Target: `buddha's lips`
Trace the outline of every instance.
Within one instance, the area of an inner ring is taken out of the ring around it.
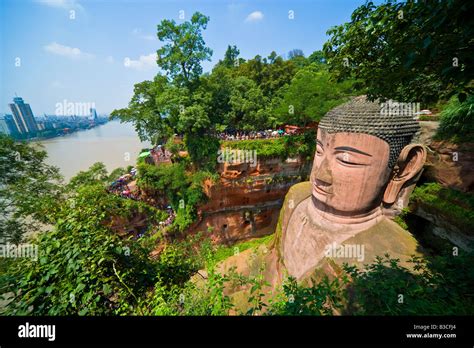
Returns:
[[[318,185],[315,183],[313,183],[313,187],[316,191],[317,192],[321,194],[328,195],[333,194],[332,189],[324,189],[319,185]]]

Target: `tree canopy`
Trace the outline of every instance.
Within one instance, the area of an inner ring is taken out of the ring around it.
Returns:
[[[349,77],[360,79],[367,88],[367,95],[372,98],[393,99],[405,102],[423,102],[430,103],[457,93],[463,101],[467,94],[472,94],[474,71],[474,62],[472,54],[474,47],[474,24],[472,20],[473,3],[460,0],[446,1],[416,1],[401,2],[391,0],[377,6],[370,1],[356,9],[352,14],[350,22],[331,28],[328,32],[330,39],[324,44],[324,51],[330,70],[338,81]]]
[[[347,100],[349,95],[353,95],[359,92],[355,87],[355,81],[349,80],[339,83],[332,81],[331,77],[326,68],[317,63],[313,63],[298,71],[289,85],[282,89],[282,96],[274,110],[274,114],[282,122],[295,125],[304,126],[311,122],[319,121],[329,110]]]
[[[296,125],[304,125],[311,121],[318,120],[329,108],[346,100],[346,96],[354,93],[351,82],[339,83],[329,81],[324,59],[320,51],[316,51],[306,58],[301,50],[295,49],[290,52],[286,60],[273,51],[266,58],[259,55],[247,60],[239,57],[240,52],[237,46],[229,44],[223,57],[209,73],[203,74],[201,63],[210,58],[212,51],[204,42],[203,33],[209,23],[209,18],[196,11],[190,20],[178,25],[171,20],[163,20],[158,26],[158,37],[164,44],[157,52],[157,63],[162,71],[151,81],[144,81],[136,84],[133,96],[127,108],[113,111],[111,116],[126,122],[133,122],[141,140],[149,140],[154,144],[163,143],[174,134],[184,135],[186,147],[194,164],[209,171],[214,164],[219,142],[212,136],[224,130],[233,131],[257,131],[277,127],[289,123]],[[297,113],[293,115],[288,115],[288,105],[294,105]]]
[[[23,142],[17,142],[6,136],[0,134],[0,192],[0,243],[6,242],[17,243],[22,242],[25,234],[38,231],[40,225],[50,223],[54,212],[59,209],[60,199],[64,191],[60,184],[62,179],[58,169],[45,163],[46,153],[43,149],[31,146]]]
[[[200,77],[202,70],[201,62],[205,60],[209,60],[212,54],[212,50],[206,46],[202,36],[202,30],[205,30],[210,19],[197,11],[192,17],[190,21],[186,21],[182,24],[178,24],[173,20],[163,20],[157,27],[157,35],[159,40],[166,43],[161,48],[157,50],[157,63],[159,67],[165,71],[167,75],[176,83],[188,85]]]

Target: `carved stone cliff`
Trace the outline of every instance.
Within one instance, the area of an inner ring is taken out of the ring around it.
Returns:
[[[296,183],[305,180],[310,171],[311,163],[305,163],[298,158],[284,160],[276,158],[277,159],[259,159],[256,165],[245,163],[232,164],[228,163],[219,164],[218,171],[221,179],[216,183],[205,182],[205,192],[208,197],[208,202],[199,207],[199,221],[192,227],[191,232],[205,232],[216,243],[229,245],[239,241],[270,234],[274,232],[283,200],[289,188]]]

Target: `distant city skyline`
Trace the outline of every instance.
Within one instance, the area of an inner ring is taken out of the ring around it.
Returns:
[[[16,96],[18,97],[13,98],[13,103],[9,104],[12,114],[13,118],[16,128],[20,134],[32,133],[38,131],[38,126],[31,108],[29,104],[24,102],[23,98]]]
[[[16,92],[32,105],[37,115],[56,114],[56,106],[64,100],[80,104],[85,103],[92,104],[99,114],[109,114],[113,109],[125,107],[133,94],[134,84],[153,78],[158,71],[155,60],[156,51],[161,45],[156,36],[156,26],[162,19],[173,19],[178,23],[183,22],[180,15],[187,21],[196,10],[210,17],[208,28],[203,32],[206,43],[213,51],[212,61],[203,63],[204,71],[209,71],[222,58],[228,45],[237,45],[241,58],[250,59],[256,55],[267,56],[273,51],[283,56],[293,49],[302,49],[306,56],[321,48],[327,38],[325,33],[331,27],[348,21],[354,9],[363,4],[366,0],[300,1],[198,1],[126,1],[26,0],[22,1],[4,0],[0,4],[0,114],[10,113],[9,105]]]

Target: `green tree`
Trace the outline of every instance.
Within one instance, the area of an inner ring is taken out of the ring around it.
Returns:
[[[311,63],[326,64],[326,59],[325,59],[323,51],[319,50],[315,51],[308,57],[308,61]]]
[[[58,169],[45,163],[47,155],[43,149],[24,142],[16,142],[9,137],[0,134],[0,212],[0,241],[15,243],[21,243],[26,232],[37,232],[41,224],[47,224],[54,221],[54,214],[59,208],[64,197],[64,190],[61,184],[62,178]]]
[[[357,93],[353,85],[353,82],[348,80],[340,83],[333,82],[330,75],[325,68],[321,68],[321,65],[314,63],[298,71],[292,80],[290,85],[283,89],[281,99],[276,105],[273,112],[278,118],[280,123],[304,126],[313,121],[319,121],[325,113],[334,107],[346,101],[350,95]]]
[[[210,111],[212,96],[207,89],[201,86],[202,60],[209,60],[212,52],[205,44],[202,34],[202,30],[206,29],[209,18],[196,11],[190,20],[178,25],[172,20],[163,20],[158,26],[158,37],[164,44],[157,52],[157,64],[164,71],[165,75],[157,75],[153,81],[145,81],[136,85],[133,97],[127,109],[113,110],[112,117],[118,118],[124,122],[132,121],[141,138],[150,140],[155,144],[164,142],[174,134],[183,134],[190,138],[202,136],[212,131],[216,118]],[[200,165],[199,161],[194,163]]]
[[[338,80],[351,77],[361,80],[367,88],[367,92],[370,98],[394,99],[407,102],[435,102],[441,97],[448,97],[457,92],[463,101],[467,94],[472,93],[472,82],[474,75],[474,63],[472,53],[474,46],[472,35],[474,31],[474,22],[470,20],[474,4],[460,0],[446,1],[418,1],[398,2],[390,0],[377,6],[370,1],[356,9],[352,14],[350,22],[331,28],[328,32],[330,39],[324,44],[324,52],[331,71]]]
[[[212,50],[206,46],[201,31],[206,29],[209,18],[198,12],[195,12],[190,20],[178,25],[174,20],[163,20],[157,27],[157,35],[160,41],[166,42],[161,48],[157,50],[157,63],[159,67],[163,69],[172,80],[179,84],[189,85],[200,77],[202,71],[201,62],[205,60],[209,60],[212,54]]]
[[[304,57],[304,54],[302,50],[300,49],[294,49],[290,51],[289,51],[288,55],[288,59],[292,59],[296,57]]]
[[[296,72],[296,67],[293,61],[289,60],[284,60],[273,51],[267,58],[263,58],[259,55],[258,55],[244,63],[239,65],[239,67],[236,71],[237,76],[244,76],[254,81],[266,97],[273,98],[277,93],[280,88],[289,83]]]
[[[222,64],[227,67],[232,67],[236,66],[236,63],[240,52],[236,45],[230,46],[229,44],[228,46],[223,59]]]
[[[139,243],[123,240],[109,229],[112,217],[128,216],[139,203],[106,193],[102,184],[82,185],[75,192],[75,196],[67,201],[56,214],[57,219],[53,229],[40,234],[31,241],[39,246],[38,261],[30,258],[19,258],[8,268],[6,274],[2,275],[0,283],[5,286],[4,291],[13,293],[13,297],[7,308],[6,314],[24,315],[28,314],[39,315],[83,315],[112,314],[124,303],[134,303],[156,280],[156,269],[148,258],[148,250]]]
[[[294,49],[290,51],[289,51],[287,55],[288,59],[289,60],[293,62],[293,63],[298,69],[307,66],[310,62],[309,60],[305,58],[303,51],[300,49]]]
[[[255,82],[245,77],[241,76],[236,78],[233,82],[229,100],[230,109],[224,120],[226,124],[232,128],[244,130],[258,130],[265,129],[269,123],[269,118],[268,111],[265,109],[268,103],[268,98],[264,96],[262,91],[256,84]]]
[[[173,133],[172,125],[168,117],[173,106],[171,103],[174,99],[169,96],[174,96],[173,91],[166,77],[158,74],[153,81],[144,81],[135,85],[134,90],[134,94],[127,108],[114,110],[111,114],[111,119],[118,119],[122,122],[132,122],[139,136],[142,141],[148,140],[155,144],[163,142],[169,135]]]
[[[109,180],[109,176],[107,170],[105,166],[102,162],[95,162],[89,169],[85,171],[81,171],[74,176],[70,181],[68,185],[69,188],[77,188],[83,185],[89,185],[95,183],[100,183],[105,184]]]

